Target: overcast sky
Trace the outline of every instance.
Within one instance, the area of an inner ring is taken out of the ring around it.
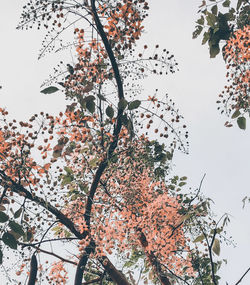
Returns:
[[[218,112],[216,101],[225,84],[225,65],[220,55],[215,59],[209,59],[207,46],[201,46],[201,39],[193,40],[191,35],[195,24],[197,8],[200,4],[200,0],[185,1],[181,0],[170,1],[166,0],[150,0],[151,5],[150,16],[145,23],[145,34],[142,39],[141,43],[151,45],[159,44],[172,52],[179,64],[180,71],[168,77],[155,78],[145,83],[145,90],[150,93],[156,88],[162,90],[162,94],[168,92],[169,96],[175,101],[185,119],[190,135],[190,155],[176,153],[174,173],[184,176],[188,176],[190,185],[197,188],[204,173],[207,173],[202,189],[203,193],[215,201],[214,210],[219,217],[226,212],[232,214],[231,223],[227,230],[237,244],[236,249],[231,246],[222,248],[221,255],[228,260],[228,265],[222,270],[223,280],[219,284],[225,284],[226,279],[230,285],[235,283],[243,273],[250,265],[249,257],[250,253],[250,204],[243,211],[242,206],[242,199],[249,194],[249,187],[250,131],[250,124],[248,119],[247,131],[243,131],[236,127],[228,129],[224,127],[225,117]],[[15,30],[24,1],[17,0],[2,1],[0,13],[0,33],[1,37],[0,54],[0,85],[4,86],[0,93],[0,107],[7,107],[11,116],[20,119],[28,118],[32,114],[42,110],[54,114],[63,109],[65,105],[64,96],[59,94],[45,95],[39,93],[41,83],[47,78],[60,58],[60,53],[58,56],[50,55],[39,61],[37,59],[42,40],[42,33],[36,30],[22,31]],[[241,284],[245,285],[250,284],[250,273]]]

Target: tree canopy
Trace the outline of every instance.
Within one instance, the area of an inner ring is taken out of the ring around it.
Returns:
[[[198,12],[202,15],[196,22],[197,24],[196,29],[193,34],[193,38],[198,37],[204,29],[202,44],[208,43],[210,55],[211,59],[220,53],[220,43],[223,42],[222,50],[223,56],[228,70],[226,74],[228,84],[219,96],[220,100],[216,101],[221,105],[218,109],[222,109],[221,113],[225,113],[232,120],[236,120],[239,128],[244,130],[246,127],[246,117],[249,117],[250,112],[249,101],[249,88],[250,90],[249,78],[249,1],[245,0],[231,1],[230,0],[220,1],[208,0],[210,1],[203,1]],[[230,127],[232,126],[232,122],[226,121],[225,126]]]
[[[68,102],[67,109],[54,116],[43,112],[33,115],[27,122],[11,119],[6,109],[1,108],[0,143],[0,217],[1,228],[0,263],[6,264],[10,255],[14,255],[19,262],[14,267],[17,278],[7,274],[10,281],[20,284],[35,284],[36,280],[42,284],[130,284],[136,284],[137,274],[142,282],[156,284],[219,284],[219,269],[222,263],[219,257],[221,241],[231,242],[224,230],[230,218],[226,215],[217,221],[210,209],[210,201],[201,194],[202,180],[198,189],[190,191],[185,188],[187,177],[180,177],[171,173],[173,155],[176,150],[188,152],[188,133],[182,116],[171,99],[159,90],[145,98],[141,88],[141,80],[146,79],[149,74],[164,75],[177,72],[178,65],[173,55],[167,49],[145,44],[141,51],[137,51],[136,44],[144,30],[143,21],[148,16],[149,6],[145,0],[103,1],[47,1],[29,1],[23,8],[19,28],[43,27],[48,30],[39,57],[51,52],[69,47],[75,49],[74,62],[61,62],[40,90],[47,97],[56,92],[62,92]],[[225,52],[229,67],[239,87],[235,89],[237,100],[230,109],[236,109],[233,115],[241,129],[245,129],[246,104],[241,106],[240,96],[246,101],[248,95],[236,92],[246,91],[247,72],[238,74],[238,66],[246,66],[247,52],[244,42],[248,38],[245,26],[228,39]],[[68,45],[58,39],[67,31],[74,35]]]

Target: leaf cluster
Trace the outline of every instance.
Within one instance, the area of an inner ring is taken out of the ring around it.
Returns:
[[[246,17],[247,11],[249,12],[249,6],[246,0],[238,0],[237,7],[231,7],[231,0],[219,1],[213,0],[203,1],[198,12],[202,15],[196,22],[197,23],[195,31],[193,33],[193,38],[197,38],[204,30],[202,44],[208,43],[210,55],[211,59],[215,57],[219,54],[220,50],[220,41],[226,41],[232,36],[234,31],[243,27],[249,25],[249,13]]]

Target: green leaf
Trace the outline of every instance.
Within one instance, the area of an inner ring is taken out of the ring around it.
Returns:
[[[114,75],[111,71],[108,75],[108,79],[111,80],[113,79]]]
[[[128,103],[125,99],[124,99],[123,98],[119,101],[118,106],[119,109],[123,109],[123,110],[127,107]]]
[[[65,84],[62,82],[57,82],[60,86],[65,87]]]
[[[178,186],[181,187],[187,184],[185,183],[187,182],[180,182]]]
[[[216,229],[216,233],[220,234],[223,230],[223,227],[218,228]]]
[[[189,219],[190,219],[191,215],[192,214],[186,214],[182,216],[181,217],[178,222],[179,223],[181,224],[183,222]]]
[[[220,254],[220,241],[217,239],[215,239],[213,244],[212,249],[215,254],[219,256]]]
[[[237,118],[241,113],[239,110],[236,110],[231,117],[233,119]]]
[[[86,148],[81,149],[80,153],[87,153],[89,151],[89,147],[84,147]]]
[[[219,31],[219,27],[215,27],[217,28],[213,28],[215,29],[213,31],[214,35],[215,38],[217,42],[219,40],[217,39],[216,38],[216,37],[218,33],[215,32]]]
[[[233,16],[236,11],[234,8],[230,8],[229,13]],[[235,20],[235,17],[234,18]]]
[[[204,45],[208,40],[210,36],[210,33],[208,32],[204,32],[203,36],[202,45]]]
[[[203,241],[205,238],[204,234],[203,234],[199,236],[193,241],[195,243]]]
[[[120,54],[118,56],[118,60],[120,60],[124,59],[124,56]]]
[[[114,111],[112,107],[110,106],[109,105],[106,109],[106,115],[110,118],[112,119],[114,115]]]
[[[23,236],[25,235],[24,230],[23,232],[22,226],[17,223],[13,221],[10,221],[9,223],[9,227],[15,232]]]
[[[92,159],[89,163],[89,164],[91,167],[95,167],[99,161],[99,158],[95,157],[97,158]]]
[[[239,127],[239,128],[245,130],[246,128],[246,118],[244,117],[240,117],[237,119],[237,123]]]
[[[83,100],[85,102],[94,101],[95,100],[95,96],[91,95],[84,97]]]
[[[235,16],[233,12],[232,11],[228,13],[225,13],[224,15],[227,21],[231,21],[235,20]]]
[[[222,227],[224,227],[225,225],[229,225],[227,224],[231,221],[230,220],[228,216],[226,216],[223,221]]]
[[[217,15],[218,11],[218,7],[219,6],[215,5],[211,8],[212,13],[215,15]]]
[[[144,253],[140,251],[138,251],[134,249],[132,249],[132,253],[128,261],[125,261],[127,262],[123,265],[126,267],[130,267],[134,265],[138,262],[139,259],[144,257]]]
[[[2,264],[3,260],[3,253],[1,249],[0,250],[0,266]]]
[[[196,23],[200,25],[204,25],[204,17],[202,14],[201,18],[196,21]]]
[[[64,234],[66,238],[68,238],[72,236],[72,235],[69,231],[65,230],[64,229]]]
[[[173,153],[172,153],[168,151],[166,152],[167,158],[168,160],[172,160],[173,156]]]
[[[54,86],[49,86],[51,87],[46,88],[41,91],[40,92],[44,94],[51,94],[57,92],[59,89],[58,88]]]
[[[21,237],[23,236],[17,233],[12,230],[10,230],[9,233],[13,235],[17,241],[20,237]]]
[[[220,51],[219,44],[215,44],[217,45],[212,45],[210,48],[210,58],[215,58],[216,56]]]
[[[217,20],[217,17],[213,14],[209,12],[207,12],[207,17],[206,17],[208,25],[212,27],[214,27],[215,24]]]
[[[7,209],[2,205],[0,205],[0,211],[5,211]]]
[[[194,32],[193,33],[193,39],[197,38],[201,33],[203,29],[204,28],[200,25],[198,26],[196,26],[196,28]]]
[[[9,216],[3,212],[0,212],[0,223],[5,223],[7,220],[8,222]]]
[[[184,176],[179,179],[182,181],[184,181],[188,179],[186,178],[188,177]]]
[[[73,66],[72,66],[69,64],[67,64],[67,70],[72,76],[74,74],[74,70]]]
[[[237,12],[241,6],[243,2],[243,0],[238,0],[236,10],[237,8]]]
[[[74,141],[73,142],[69,142],[71,143],[67,146],[66,151],[66,153],[72,153],[73,151],[76,147],[76,145]]]
[[[80,190],[84,192],[85,193],[89,192],[88,191],[88,184],[79,183],[79,186]]]
[[[73,177],[69,175],[64,175],[62,181],[61,185],[64,186],[69,184],[73,181]]]
[[[31,230],[27,230],[26,235],[27,242],[28,241],[30,241],[33,237],[32,231]]]
[[[68,167],[64,167],[64,169],[68,175],[72,175],[73,174],[73,170],[72,169]]]
[[[90,100],[86,102],[86,107],[89,112],[94,113],[95,111],[95,102],[92,100]]]
[[[119,155],[115,154],[111,157],[110,161],[113,163],[116,163],[118,160],[118,156]]]
[[[130,110],[136,109],[140,106],[141,102],[140,100],[137,100],[130,102],[128,108]]]
[[[103,95],[99,94],[97,94],[98,98],[101,100],[106,101],[106,99]]]
[[[17,243],[15,237],[11,234],[7,232],[5,232],[2,237],[2,241],[8,246],[13,249],[17,249]]]
[[[54,235],[56,235],[56,236],[62,233],[63,229],[59,226],[56,226],[52,228],[52,231],[54,231]]]
[[[14,214],[14,217],[15,219],[20,217],[20,216],[22,212],[22,208],[18,209]]]
[[[223,2],[222,5],[224,7],[229,7],[230,5],[230,0],[227,0]]]

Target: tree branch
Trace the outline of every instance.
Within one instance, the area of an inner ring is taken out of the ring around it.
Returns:
[[[60,211],[56,208],[50,204],[50,203],[30,192],[20,184],[18,184],[9,177],[1,170],[0,171],[0,175],[6,182],[10,182],[11,183],[10,188],[14,193],[20,194],[22,193],[28,199],[43,207],[44,208],[54,215],[55,215],[57,219],[71,231],[74,235],[80,239],[82,239],[86,237],[88,233],[87,231],[80,233],[75,227],[74,223],[68,218]]]
[[[101,257],[103,258],[99,258],[99,260],[107,273],[108,273],[111,278],[116,284],[123,285],[130,285],[126,278],[123,274],[123,273],[116,269],[109,259],[106,257]]]
[[[4,197],[5,197],[5,195],[7,191],[7,187],[4,187],[3,193],[2,194],[0,198],[0,206],[2,202]]]
[[[94,196],[102,174],[107,166],[109,158],[111,157],[114,151],[117,146],[118,138],[122,125],[121,117],[123,113],[123,109],[118,107],[118,114],[113,134],[114,137],[112,142],[109,147],[106,159],[100,164],[96,173],[90,189],[90,192],[87,200],[85,212],[84,216],[86,223],[89,228],[90,225],[90,215],[92,207]],[[114,73],[117,85],[118,91],[118,96],[120,100],[124,98],[123,86],[117,63],[112,49],[110,45],[105,32],[104,31],[95,7],[95,0],[91,0],[91,6],[95,23],[96,24],[97,30],[101,37],[110,60]]]
[[[85,248],[85,252],[84,253],[81,257],[79,262],[78,263],[76,272],[75,277],[74,285],[82,285],[83,275],[86,265],[88,261],[89,255],[92,253],[94,253],[96,245],[95,244],[92,240],[89,245]]]
[[[97,29],[101,37],[108,55],[111,62],[115,77],[117,85],[118,91],[118,96],[120,100],[124,98],[123,87],[123,86],[117,63],[112,49],[109,42],[105,32],[101,23],[98,15],[96,9],[95,4],[95,0],[91,0],[91,6],[94,19]]]
[[[88,231],[81,233],[75,229],[74,223],[69,219],[62,213],[57,209],[49,203],[41,198],[36,196],[32,193],[31,193],[25,188],[22,185],[18,184],[9,177],[2,171],[0,169],[0,175],[6,183],[10,182],[11,184],[9,186],[14,193],[21,194],[25,196],[28,199],[32,201],[41,206],[56,216],[56,218],[72,232],[78,239],[82,239],[86,237],[88,233]],[[87,253],[81,257],[80,261],[77,268],[78,276],[83,274],[86,265],[89,257],[89,254],[94,252],[96,246],[94,242],[95,241],[91,241],[91,246],[87,249]],[[33,244],[25,244],[19,243],[20,245],[25,246],[30,246],[37,249],[44,253],[52,255],[66,262],[72,263],[72,264],[76,265],[76,263],[67,260],[53,253],[51,253],[45,250],[41,249]],[[110,270],[110,274],[114,274],[116,276],[123,276],[113,265],[112,270]],[[75,283],[75,285],[81,285],[82,283]],[[110,261],[108,265],[112,264]],[[107,261],[109,259],[106,257]],[[111,276],[110,276],[112,278],[116,278]],[[82,282],[82,277],[80,281]]]
[[[167,269],[170,273],[178,279],[185,283],[185,284],[190,285],[190,283],[189,283],[185,280],[179,276],[177,275],[165,265],[163,263],[163,267]]]
[[[250,267],[249,267],[239,280],[235,285],[238,285],[243,279],[250,270]]]
[[[30,274],[29,276],[28,285],[35,285],[37,273],[37,267],[38,269],[37,263],[37,259],[35,253],[32,256],[30,266]]]
[[[72,238],[68,237],[70,238],[61,238],[49,239],[40,241],[35,243],[29,244],[28,245],[28,246],[32,246],[41,245],[43,243],[49,242],[60,241],[66,241],[75,240],[79,240],[79,238]]]
[[[90,219],[94,196],[102,175],[104,171],[108,165],[108,161],[111,157],[117,145],[119,134],[121,130],[122,124],[121,117],[123,113],[123,109],[118,107],[118,113],[116,123],[113,134],[113,140],[110,145],[105,160],[101,162],[97,170],[92,183],[88,197],[86,205],[84,217],[88,228],[90,228]],[[95,0],[91,0],[91,7],[93,15],[97,30],[101,37],[110,60],[114,73],[117,85],[118,91],[118,96],[119,100],[124,98],[123,86],[117,63],[112,49],[109,43],[108,39],[98,16],[95,5]],[[75,280],[75,285],[81,285],[83,273],[89,257],[89,253],[93,252],[95,249],[95,245],[90,248],[88,246],[85,250],[86,253],[82,256],[77,269]],[[121,276],[110,261],[105,266],[103,263],[103,266],[107,267],[107,272],[109,272],[110,276],[113,280],[120,280]],[[126,280],[125,282],[124,284],[129,284]],[[109,268],[108,266],[111,266],[113,266]],[[126,279],[124,276],[125,281]]]
[[[118,108],[118,112],[116,124],[113,135],[115,137],[109,147],[106,159],[102,162],[100,164],[97,170],[93,181],[90,190],[86,205],[84,217],[86,222],[87,226],[90,227],[90,216],[93,203],[94,196],[102,175],[105,169],[108,165],[108,161],[117,146],[118,138],[122,125],[121,117],[123,113],[123,108]],[[95,4],[95,0],[91,0],[91,7],[93,15],[97,30],[101,37],[104,45],[109,57],[114,73],[117,85],[118,93],[118,97],[120,100],[124,98],[123,86],[120,74],[116,60],[114,54],[102,25],[96,10]],[[75,285],[80,284],[80,278],[82,281],[82,277],[79,275],[83,275],[84,269],[87,263],[89,255],[88,251],[92,252],[88,246],[85,250],[86,252],[82,257],[80,261],[77,269],[75,281]],[[108,266],[113,264],[109,261],[107,265],[103,265],[109,273],[112,279],[116,280],[117,276],[122,277],[113,266],[110,269]],[[96,247],[90,247],[94,250]],[[127,284],[130,284],[126,281],[123,281]]]
[[[160,262],[159,262],[153,252],[149,253],[145,251],[145,252],[147,256],[148,257],[150,262],[155,269],[159,279],[162,285],[171,285],[170,281],[167,277],[162,271]],[[146,246],[147,248],[148,242],[145,235],[144,234],[141,230],[142,229],[138,229],[139,235],[140,233],[139,239],[141,244],[144,249],[145,250]]]
[[[215,271],[213,259],[212,252],[212,248],[215,238],[217,231],[216,233],[216,229],[214,229],[214,232],[210,246],[209,243],[208,244],[209,255],[211,264],[212,276],[212,278],[214,285],[217,285],[217,282],[215,276]],[[207,241],[208,242],[207,236],[204,233],[203,231],[203,233]]]
[[[46,251],[48,250],[41,249],[41,248],[36,246],[32,244],[28,244],[19,242],[19,246],[20,245],[24,247],[32,247],[36,249],[36,250],[44,253],[55,257],[63,261],[63,262],[70,263],[70,264],[77,265],[77,263],[64,258],[52,252]]]

